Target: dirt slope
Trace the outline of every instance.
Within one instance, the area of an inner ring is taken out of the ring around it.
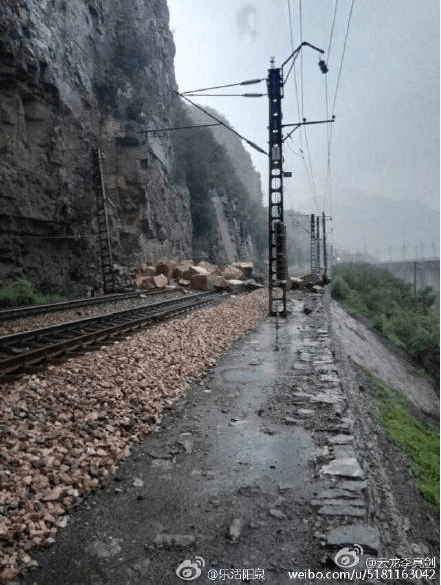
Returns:
[[[359,320],[352,317],[334,301],[330,302],[330,311],[333,326],[332,330],[335,341],[340,344],[346,355],[357,364],[369,370],[372,374],[386,382],[391,388],[402,391],[416,408],[427,414],[438,418],[439,412],[439,400],[429,379],[416,375],[405,353],[400,351],[379,334]]]

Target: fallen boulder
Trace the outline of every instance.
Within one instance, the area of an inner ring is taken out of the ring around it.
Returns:
[[[156,274],[161,274],[165,275],[168,279],[172,278],[177,267],[176,263],[171,261],[165,260],[161,260],[156,266]]]
[[[233,292],[238,292],[242,290],[245,290],[246,286],[244,282],[245,281],[234,279],[225,279],[227,291],[228,290],[229,290]]]
[[[303,279],[299,277],[289,277],[289,281],[288,282],[290,283],[291,289],[298,289],[302,287],[303,285]]]
[[[253,271],[253,263],[249,262],[237,262],[232,264],[232,267],[239,269],[242,273],[244,277],[244,278],[248,279],[252,277],[251,276]]]
[[[152,276],[138,275],[137,275],[134,281],[132,281],[136,289],[147,289],[154,288],[155,286]]]
[[[191,278],[191,287],[197,290],[201,290],[206,291],[212,289],[216,287],[224,288],[226,287],[226,283],[224,278],[218,275],[210,274],[194,274]]]
[[[177,280],[181,279],[185,279],[184,275],[194,263],[190,260],[181,260],[176,266],[173,275],[173,277]]]
[[[239,280],[243,280],[244,276],[242,271],[238,268],[232,265],[224,268],[222,272],[221,271],[221,276],[225,278],[228,281]]]
[[[217,266],[206,261],[200,261],[197,265],[198,268],[202,268],[204,269],[211,274],[214,274],[218,269],[218,267]]]
[[[153,281],[154,285],[154,287],[159,288],[165,288],[168,284],[168,278],[163,274],[158,274],[151,277]]]
[[[210,274],[205,268],[198,266],[192,265],[183,273],[182,277],[187,280],[191,280],[192,276],[197,274],[199,275],[203,275],[207,276]]]

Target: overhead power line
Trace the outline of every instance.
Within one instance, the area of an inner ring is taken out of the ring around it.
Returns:
[[[265,81],[265,79],[254,79],[250,80],[246,80],[241,82],[230,84],[216,86],[205,88],[196,89],[183,92],[180,93],[181,96],[198,92],[202,92],[209,91],[213,90],[239,86],[256,84]]]
[[[203,112],[208,116],[213,119],[220,124],[243,140],[251,147],[259,152],[268,156],[268,153],[253,142],[249,140],[232,128],[227,124],[209,112],[201,106],[197,104],[191,100],[185,95],[179,92],[178,95],[195,107]]]
[[[335,94],[332,109],[332,113],[336,112],[335,111],[335,106],[340,83],[343,65],[347,44],[348,37],[354,6],[356,0],[352,0],[350,11],[347,24],[343,49],[339,70]]]
[[[139,132],[140,133],[147,133],[163,131],[170,131],[187,129],[205,127],[211,127],[220,125],[220,123],[213,123],[211,124],[207,124],[193,125],[177,127],[172,127],[153,129],[144,130]]]
[[[175,127],[156,128],[154,129],[147,129],[137,132],[143,134],[144,134],[163,131],[171,131],[188,129],[204,127],[211,127],[220,125],[219,121],[218,123],[204,124],[194,125]]]
[[[185,96],[198,97],[238,97],[257,98],[267,96],[267,94],[261,93],[255,93],[233,94],[222,94],[200,93],[195,93],[187,92],[186,91]]]
[[[336,17],[338,5],[338,0],[336,0],[334,11],[333,20],[330,34],[330,38],[327,53],[328,59],[328,63],[330,58],[330,53],[333,39],[333,35],[334,31]]]
[[[331,156],[333,133],[333,127],[327,128],[327,169],[325,189],[325,204],[327,195],[329,199],[329,208],[331,216],[333,215],[332,177],[331,174]],[[352,1],[347,23],[342,53],[340,61],[335,92],[331,111],[334,115],[340,85],[349,32],[355,3],[355,0]],[[328,50],[328,58],[329,60],[332,42],[338,4],[338,0],[336,1],[333,20]],[[329,106],[328,85],[326,79],[325,84],[325,95],[327,116],[329,117]]]

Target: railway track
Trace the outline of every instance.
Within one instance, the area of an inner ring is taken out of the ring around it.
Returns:
[[[173,289],[169,291],[161,289],[161,290],[131,292],[105,295],[105,296],[84,298],[47,304],[22,307],[10,309],[0,310],[0,322],[10,320],[22,318],[52,312],[66,311],[82,307],[111,303],[138,298],[142,296],[152,297],[159,295],[176,292],[176,290],[183,291],[183,289]]]
[[[210,292],[166,300],[139,307],[114,312],[107,314],[28,331],[0,337],[0,381],[8,381],[27,371],[31,367],[47,363],[57,357],[66,357],[75,353],[100,347],[105,343],[120,339],[128,333],[154,323],[201,307],[207,304],[218,301],[224,297],[226,293],[214,292]]]

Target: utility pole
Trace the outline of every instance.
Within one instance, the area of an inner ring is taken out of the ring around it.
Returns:
[[[300,122],[292,124],[282,124],[282,103],[284,85],[302,48],[307,46],[323,55],[324,51],[304,41],[299,45],[283,63],[280,68],[276,68],[272,58],[267,80],[267,90],[269,101],[269,218],[268,222],[269,266],[269,315],[288,315],[286,306],[287,294],[288,264],[286,248],[286,228],[283,215],[283,181],[284,177],[283,166],[283,142],[293,134],[299,127],[304,125],[333,122],[335,117],[331,120],[308,122],[304,119]],[[322,73],[327,73],[328,69],[324,60],[319,60],[318,64]],[[282,132],[283,128],[288,126],[294,127],[284,138]],[[292,62],[285,80],[283,74],[283,67]]]
[[[320,219],[318,215],[317,214],[316,223],[316,239],[317,251],[316,255],[317,267],[317,280],[320,280],[321,270],[321,261],[320,240]]]
[[[283,168],[282,145],[282,114],[281,101],[283,97],[283,82],[281,68],[274,68],[274,60],[268,72],[267,86],[269,101],[269,224],[268,228],[269,232],[269,311],[270,315],[281,314],[286,314],[287,268],[287,256],[283,252],[286,248],[286,240],[283,246],[283,240],[286,236],[286,229],[283,223]]]
[[[324,283],[326,284],[328,281],[327,275],[328,271],[327,248],[325,247],[327,246],[326,239],[326,221],[325,214],[326,213],[322,212],[322,222],[323,244],[323,252],[324,274]]]
[[[315,215],[311,213],[311,225],[310,229],[311,235],[311,275],[313,280],[314,280],[316,271],[316,251],[315,230],[315,226],[316,224],[315,219]]]
[[[288,268],[286,234],[286,228],[283,215],[283,179],[293,174],[283,172],[283,155],[282,150],[283,142],[291,136],[299,127],[304,125],[334,122],[335,116],[330,120],[325,120],[308,122],[305,117],[302,122],[290,124],[282,124],[282,109],[281,104],[284,86],[293,68],[294,63],[302,48],[306,46],[322,54],[325,52],[305,41],[295,49],[283,63],[281,67],[276,69],[273,58],[266,80],[269,103],[269,154],[253,142],[247,139],[214,115],[192,101],[188,96],[211,95],[238,95],[244,97],[261,97],[266,94],[258,93],[230,94],[207,94],[203,92],[222,89],[229,87],[261,83],[264,79],[253,79],[234,84],[222,85],[178,93],[181,97],[206,114],[218,124],[222,125],[232,132],[254,149],[269,157],[269,209],[268,224],[269,272],[269,314],[278,316],[287,314],[286,302],[287,290]],[[318,63],[321,73],[327,73],[328,69],[324,60],[320,59]],[[283,128],[288,126],[294,127],[284,138],[282,134]],[[283,68],[291,61],[290,68],[284,80]],[[180,128],[166,128],[163,130],[178,130],[185,127]],[[159,130],[146,130],[146,132]]]

